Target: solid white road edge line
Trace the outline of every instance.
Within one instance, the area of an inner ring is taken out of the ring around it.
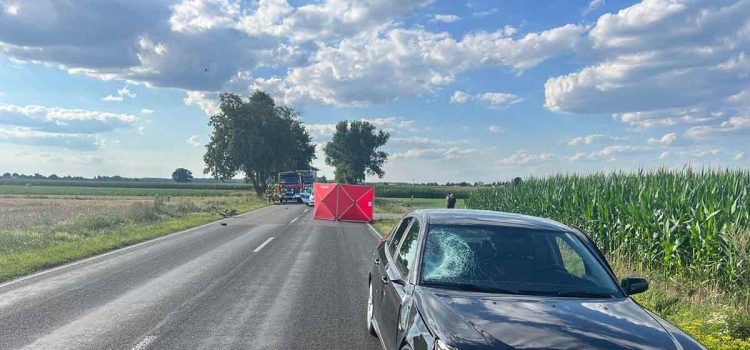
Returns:
[[[263,248],[270,242],[274,239],[274,237],[270,237],[260,245],[254,250],[253,249],[253,253],[257,253],[258,252]]]
[[[138,343],[131,349],[134,350],[145,350],[150,344],[154,342],[157,338],[156,336],[146,336]]]
[[[378,231],[369,223],[367,223],[368,228],[369,228],[371,233],[375,236],[376,239],[378,239],[382,238],[382,234],[381,236]]]
[[[181,231],[158,237],[111,251],[98,255],[93,256],[62,265],[46,270],[45,270],[0,284],[0,288],[8,286],[28,279],[44,275],[49,273],[97,259],[105,257],[109,255],[129,250],[146,244],[155,242],[175,236],[190,232],[216,223],[226,219],[222,219],[214,221],[208,223]],[[267,207],[259,208],[242,214],[242,215],[260,211],[265,209],[275,207],[273,206],[265,206]]]

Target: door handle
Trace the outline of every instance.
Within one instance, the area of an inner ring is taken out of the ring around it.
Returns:
[[[376,257],[374,260],[374,264],[377,265],[379,265],[381,261],[380,260],[380,259]]]
[[[382,276],[381,279],[384,284],[387,284],[388,282],[388,278],[386,276]]]

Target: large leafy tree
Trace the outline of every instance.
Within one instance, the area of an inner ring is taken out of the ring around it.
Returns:
[[[213,129],[210,141],[206,147],[204,158],[206,166],[204,173],[210,174],[215,178],[224,180],[229,179],[240,173],[244,175],[246,181],[252,183],[257,194],[262,195],[278,173],[282,171],[308,168],[315,157],[315,148],[308,133],[299,119],[299,114],[292,108],[284,106],[277,106],[272,98],[265,92],[257,91],[246,100],[235,94],[225,93],[220,94],[220,112],[210,118],[209,124]]]
[[[385,174],[382,167],[386,161],[388,154],[378,149],[386,144],[391,135],[381,130],[379,131],[367,121],[342,121],[337,124],[332,141],[327,143],[324,149],[326,164],[335,167],[335,177],[338,182],[355,183],[364,181],[366,174],[381,177]]]
[[[183,168],[177,168],[172,174],[172,179],[176,182],[190,182],[193,180],[193,176],[191,171],[187,169]]]

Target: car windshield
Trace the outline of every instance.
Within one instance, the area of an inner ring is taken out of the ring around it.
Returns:
[[[463,290],[512,294],[541,295],[568,297],[617,297],[622,296],[616,284],[601,264],[576,236],[568,232],[524,229],[481,225],[476,226],[458,225],[431,225],[427,234],[422,260],[421,281],[423,285]]]
[[[295,175],[282,175],[279,177],[281,185],[282,184],[294,184],[299,183],[299,176]]]

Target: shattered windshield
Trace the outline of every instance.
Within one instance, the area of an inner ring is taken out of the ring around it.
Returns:
[[[474,226],[458,225],[431,225],[427,234],[422,260],[421,279],[423,285],[455,289],[514,294],[547,295],[579,297],[610,297],[621,296],[615,283],[602,266],[576,237],[566,232],[545,231],[481,225]]]

